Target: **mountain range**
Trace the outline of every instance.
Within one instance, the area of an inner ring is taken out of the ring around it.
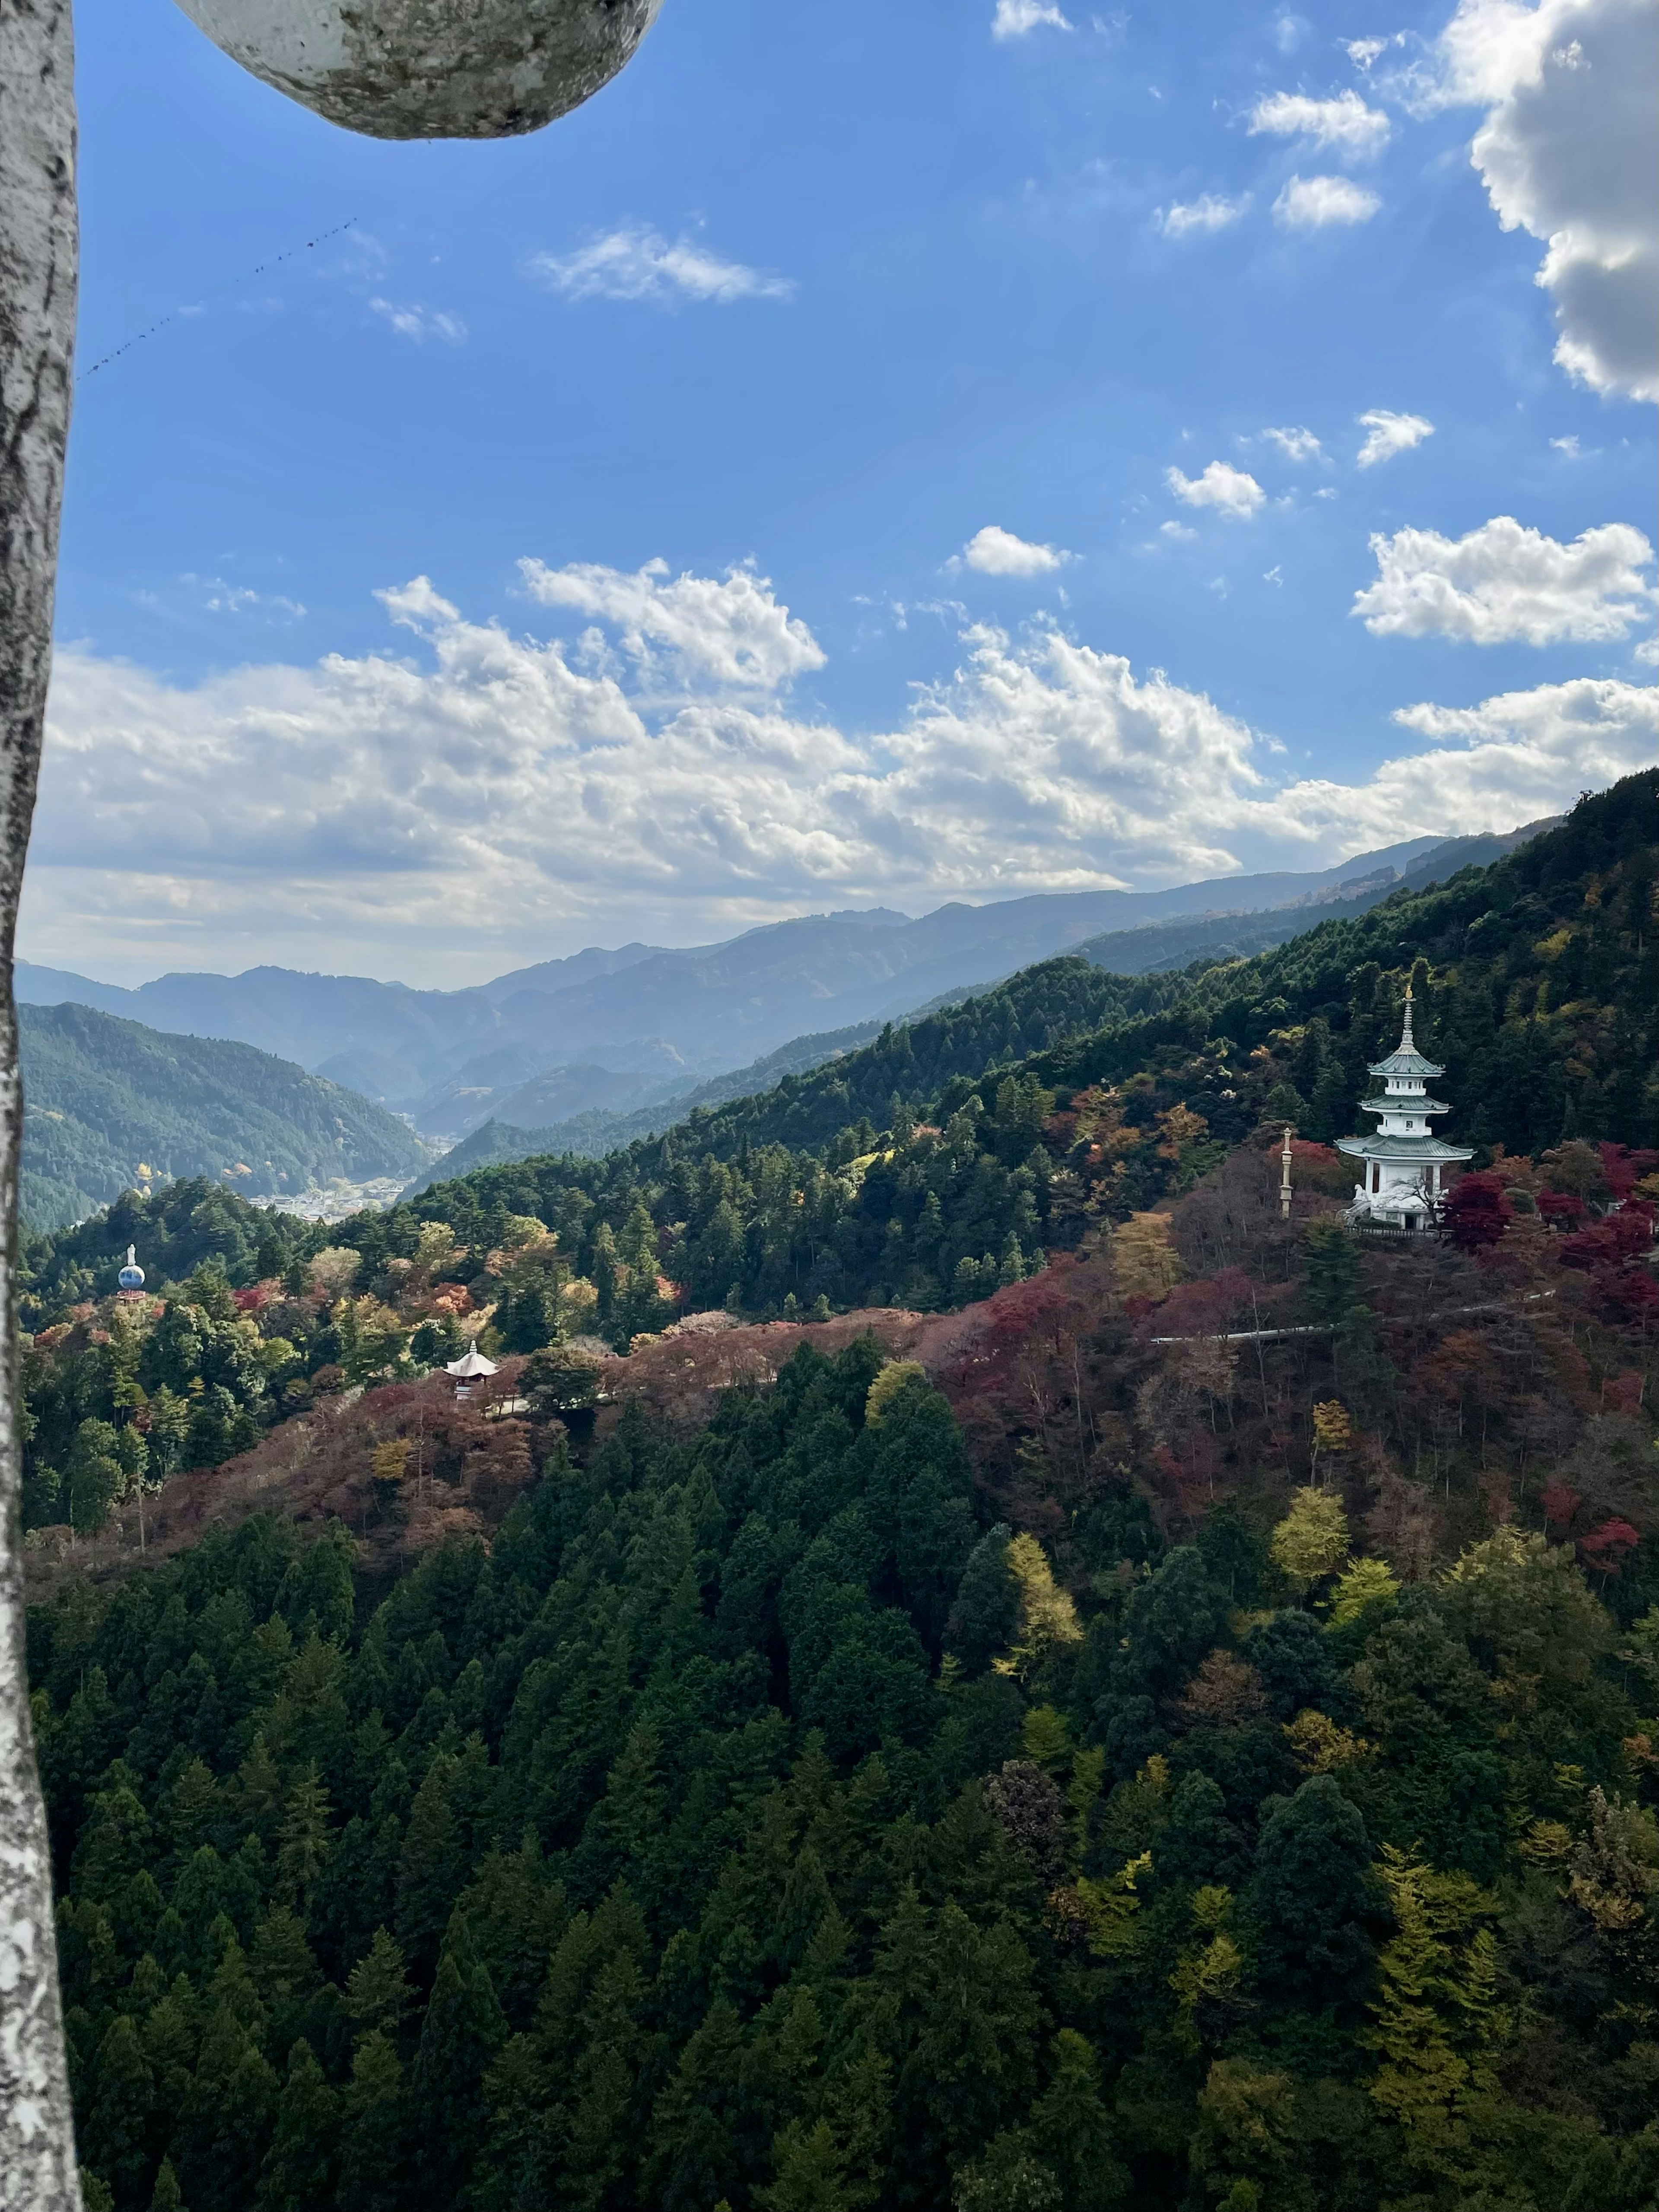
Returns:
[[[698,1083],[690,1079],[653,1086],[632,1102],[603,1100],[595,1087],[579,1106],[544,1120],[533,1109],[558,1095],[550,1079],[526,1085],[502,1100],[422,1178],[416,1188],[489,1164],[559,1152],[595,1158],[668,1127],[701,1107],[714,1107],[765,1089],[787,1074],[802,1074],[871,1041],[883,1024],[875,1020],[801,1038],[744,1068]],[[1401,869],[1386,860],[1338,884],[1261,911],[1177,917],[1088,937],[1067,948],[1097,968],[1126,976],[1182,969],[1197,962],[1234,960],[1273,949],[1325,921],[1364,912],[1396,890],[1422,890],[1468,866],[1484,866],[1555,824],[1552,818],[1508,833],[1444,841]],[[912,1020],[957,1003],[985,981],[949,988],[906,1011]],[[562,1080],[596,1072],[562,1071]]]
[[[800,1036],[901,1017],[951,993],[983,985],[1060,951],[1082,951],[1127,972],[1274,942],[1306,927],[1326,906],[1369,904],[1453,851],[1492,859],[1525,831],[1504,840],[1413,839],[1318,872],[1247,874],[1146,892],[1107,890],[1038,895],[976,907],[954,902],[918,919],[884,908],[797,917],[711,945],[677,950],[635,943],[541,963],[458,992],[260,966],[235,976],[173,972],[131,989],[19,960],[14,982],[19,1000],[47,1006],[70,1001],[170,1033],[229,1039],[279,1056],[408,1116],[424,1135],[453,1141],[490,1120],[544,1129],[592,1112],[632,1112],[687,1095],[708,1078],[761,1059]]]

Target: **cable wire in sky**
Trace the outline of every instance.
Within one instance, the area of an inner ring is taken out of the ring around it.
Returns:
[[[253,268],[210,291],[209,298],[234,289],[301,252],[310,250],[350,228],[357,218],[354,216],[310,239],[267,258]],[[162,316],[77,374],[76,382],[79,384],[175,320],[185,310],[179,308]]]

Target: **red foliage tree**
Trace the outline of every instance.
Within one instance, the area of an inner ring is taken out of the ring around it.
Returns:
[[[1443,1219],[1451,1241],[1457,1249],[1468,1255],[1498,1243],[1513,1210],[1498,1176],[1487,1172],[1465,1174],[1445,1202]]]
[[[1611,1517],[1579,1540],[1579,1550],[1587,1565],[1596,1570],[1616,1575],[1624,1561],[1640,1542],[1639,1532],[1627,1521]]]
[[[1540,1213],[1547,1223],[1558,1227],[1583,1220],[1587,1210],[1583,1200],[1576,1194],[1545,1190],[1538,1193],[1536,1201]]]

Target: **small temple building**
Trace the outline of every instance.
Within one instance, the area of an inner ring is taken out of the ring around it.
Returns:
[[[132,1300],[143,1297],[145,1279],[144,1270],[137,1263],[135,1246],[128,1244],[125,1261],[118,1273],[118,1297],[123,1300]]]
[[[468,1352],[456,1361],[447,1364],[444,1372],[455,1380],[455,1399],[461,1401],[470,1398],[473,1382],[495,1375],[498,1366],[478,1352],[476,1339],[469,1344]]]
[[[1429,1117],[1450,1111],[1449,1104],[1429,1096],[1425,1086],[1445,1072],[1417,1051],[1413,1034],[1413,1003],[1409,985],[1406,993],[1401,1040],[1396,1050],[1368,1069],[1370,1075],[1382,1080],[1382,1093],[1364,1102],[1359,1110],[1380,1116],[1377,1130],[1370,1135],[1338,1139],[1337,1150],[1361,1162],[1361,1176],[1348,1216],[1356,1224],[1419,1231],[1433,1228],[1438,1215],[1443,1169],[1470,1160],[1474,1149],[1453,1146],[1432,1133]]]

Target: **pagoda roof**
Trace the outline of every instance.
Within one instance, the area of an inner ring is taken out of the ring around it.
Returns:
[[[1415,1050],[1414,1046],[1405,1045],[1378,1062],[1369,1065],[1368,1072],[1374,1075],[1415,1076],[1429,1079],[1437,1079],[1445,1073],[1444,1067],[1429,1060]]]
[[[1335,1149],[1352,1157],[1384,1161],[1462,1162],[1474,1157],[1474,1147],[1458,1147],[1434,1136],[1394,1135],[1377,1133],[1369,1136],[1337,1139]]]
[[[497,1372],[497,1364],[478,1352],[476,1340],[470,1344],[468,1352],[459,1359],[446,1365],[445,1373],[460,1379],[468,1379],[491,1376]]]
[[[1379,1114],[1406,1112],[1422,1114],[1437,1114],[1449,1112],[1452,1109],[1447,1103],[1425,1096],[1419,1098],[1378,1097],[1362,1102],[1358,1110]]]

